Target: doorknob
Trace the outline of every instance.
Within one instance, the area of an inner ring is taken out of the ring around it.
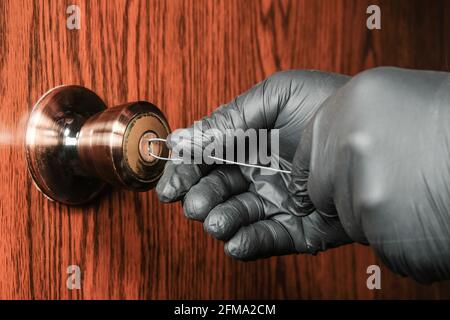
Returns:
[[[26,154],[29,171],[37,188],[52,200],[71,205],[78,205],[88,202],[100,193],[108,184],[123,188],[140,191],[148,190],[155,186],[164,168],[164,162],[151,156],[148,152],[150,146],[153,154],[167,158],[170,152],[164,144],[149,145],[148,138],[166,138],[170,131],[167,121],[162,112],[153,104],[143,101],[134,102],[110,108],[93,92],[83,87],[71,85],[56,87],[42,96],[33,108],[28,121],[26,136]]]

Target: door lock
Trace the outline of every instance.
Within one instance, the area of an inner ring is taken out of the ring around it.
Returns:
[[[57,87],[43,95],[33,108],[28,122],[26,134],[26,153],[29,171],[38,189],[52,200],[71,205],[78,205],[88,202],[100,193],[108,184],[122,188],[139,191],[146,191],[155,186],[163,171],[165,163],[148,153],[149,143],[148,139],[157,138],[165,139],[170,131],[167,121],[162,112],[153,104],[143,101],[134,102],[110,108],[93,92],[83,87],[70,85]],[[168,157],[169,151],[165,144],[157,144],[151,148],[154,155]]]

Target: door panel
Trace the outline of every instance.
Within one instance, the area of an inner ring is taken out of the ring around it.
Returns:
[[[312,256],[277,257],[255,262],[236,262],[224,255],[222,244],[205,235],[201,224],[188,222],[183,216],[180,204],[164,205],[158,202],[155,192],[139,193],[121,190],[112,190],[84,207],[70,207],[49,201],[35,188],[27,171],[23,145],[26,120],[33,105],[43,93],[57,85],[78,84],[92,89],[111,106],[134,100],[147,100],[159,106],[166,114],[172,129],[186,126],[278,70],[298,68],[316,69],[353,74],[370,67],[385,65],[449,71],[450,5],[448,1],[289,0],[277,1],[234,0],[98,1],[45,1],[3,0],[0,4],[0,184],[0,298],[67,299],[117,298],[140,299],[193,298],[450,298],[450,283],[443,283],[426,286],[395,275],[386,268],[367,246],[351,245]],[[369,4],[380,4],[382,11],[382,30],[369,31],[366,27],[366,9]],[[381,265],[383,289],[371,291],[366,288],[366,268],[372,264]],[[66,9],[72,3],[81,7],[81,30],[66,29]],[[68,265],[79,265],[81,272],[81,290],[69,290],[66,285]]]

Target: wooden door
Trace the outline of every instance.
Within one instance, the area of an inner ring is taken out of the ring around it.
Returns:
[[[2,0],[0,7],[0,298],[65,299],[120,298],[135,299],[199,298],[450,298],[450,284],[444,283],[425,286],[395,275],[382,265],[369,247],[351,245],[326,252],[315,256],[290,256],[245,263],[231,260],[223,252],[223,245],[204,234],[202,225],[184,220],[180,204],[164,205],[158,202],[154,191],[143,193],[115,190],[84,207],[69,207],[48,201],[34,186],[27,171],[23,145],[26,119],[34,103],[47,90],[60,84],[79,84],[94,90],[110,105],[141,99],[151,101],[164,110],[172,128],[186,126],[276,71],[295,68],[311,68],[350,74],[379,65],[385,65],[450,71],[450,5],[449,1],[303,0],[259,1],[255,0],[158,0],[151,1],[95,0],[90,1],[74,0]],[[366,268],[373,264],[381,265],[383,289],[370,291],[366,286]],[[371,3],[381,6],[382,30],[368,30],[366,9]],[[66,28],[67,6],[77,4],[81,10],[81,30],[70,30]],[[68,265],[79,265],[82,277],[80,289],[71,290],[66,287]]]

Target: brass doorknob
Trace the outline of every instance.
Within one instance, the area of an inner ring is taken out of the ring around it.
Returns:
[[[164,162],[151,156],[148,152],[148,138],[166,138],[170,131],[167,121],[161,111],[151,103],[143,101],[134,102],[110,108],[93,92],[81,86],[61,86],[53,89],[42,96],[33,108],[28,122],[26,134],[26,153],[29,170],[37,187],[50,199],[71,205],[78,205],[87,202],[99,194],[108,183],[117,187],[140,191],[148,190],[155,186],[164,168]],[[169,151],[165,145],[159,144],[151,147],[152,153],[164,157],[169,156]]]

